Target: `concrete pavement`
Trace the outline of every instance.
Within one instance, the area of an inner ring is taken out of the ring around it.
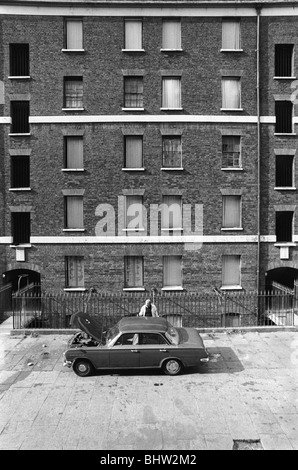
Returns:
[[[119,373],[106,372],[85,378],[77,377],[72,370],[63,367],[63,353],[69,334],[9,334],[12,327],[10,319],[0,326],[0,449],[27,450],[139,450],[230,450],[237,444],[243,448],[262,448],[266,450],[298,450],[298,333],[294,329],[257,331],[246,330],[221,332],[205,332],[201,335],[212,358],[209,363],[176,377],[165,376],[161,372],[127,371]]]

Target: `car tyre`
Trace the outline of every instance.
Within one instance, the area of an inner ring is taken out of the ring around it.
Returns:
[[[73,365],[73,369],[76,374],[81,377],[85,377],[91,375],[91,374],[93,371],[93,367],[89,360],[82,359],[77,359]]]
[[[178,375],[182,370],[182,364],[179,360],[175,359],[169,359],[164,362],[162,367],[163,371],[166,375],[173,375],[171,376]]]

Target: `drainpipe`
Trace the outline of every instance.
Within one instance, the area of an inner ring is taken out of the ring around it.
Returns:
[[[260,17],[261,7],[257,5],[256,9],[257,15],[257,47],[256,51],[257,81],[256,89],[257,97],[257,187],[258,185],[257,194],[257,255],[257,265],[256,280],[257,290],[259,293],[260,285],[260,246],[261,224],[261,146],[260,142],[261,138],[260,119]]]

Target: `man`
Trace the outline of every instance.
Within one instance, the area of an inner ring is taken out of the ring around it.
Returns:
[[[153,304],[152,304],[150,299],[147,299],[141,309],[139,313],[139,316],[158,317],[157,309],[155,305]]]

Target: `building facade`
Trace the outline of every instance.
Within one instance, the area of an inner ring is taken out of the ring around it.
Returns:
[[[99,0],[7,1],[0,4],[0,212],[0,267],[4,284],[12,283],[14,291],[34,282],[40,283],[42,290],[83,291],[93,286],[104,292],[152,290],[208,292],[214,288],[231,291],[262,289],[274,282],[293,288],[298,279],[297,162],[296,113],[298,25],[298,6],[296,2],[260,1],[132,1],[104,2]]]

